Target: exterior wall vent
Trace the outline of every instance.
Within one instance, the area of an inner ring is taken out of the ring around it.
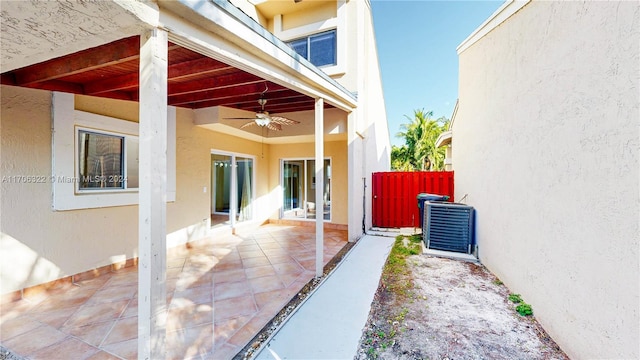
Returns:
[[[475,251],[474,222],[474,211],[473,207],[466,205],[454,203],[436,202],[427,202],[424,213],[423,232],[423,240],[427,249],[430,249],[455,252],[470,254]]]

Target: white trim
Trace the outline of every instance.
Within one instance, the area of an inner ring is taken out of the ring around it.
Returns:
[[[449,125],[447,130],[451,130],[453,129],[453,125],[455,121],[459,105],[459,99],[457,99],[452,113]]]
[[[450,145],[451,144],[452,136],[452,131],[450,130],[448,131],[442,132],[437,139],[435,143],[435,147],[438,148],[446,145]]]
[[[86,132],[90,132],[96,134],[120,137],[123,141],[122,166],[124,179],[128,179],[128,165],[129,159],[127,155],[127,151],[130,146],[130,139],[135,137],[136,141],[135,147],[138,147],[137,143],[138,141],[137,129],[135,129],[136,134],[130,133],[126,133],[85,126],[77,123],[74,127],[74,173],[79,175],[79,166],[81,165],[76,162],[79,158],[80,148],[79,135],[81,131]],[[74,181],[75,189],[74,188],[76,194],[90,194],[103,193],[126,192],[137,192],[139,187],[129,188],[126,180],[124,180],[122,188],[90,188],[80,189],[80,185],[81,181]]]
[[[273,35],[268,39],[255,32],[255,30],[212,3],[192,0],[182,0],[178,2],[168,2],[167,7],[176,13],[163,13],[161,19],[164,27],[171,29],[169,40],[184,47],[289,88],[314,98],[322,97],[330,104],[345,111],[351,111],[357,107],[357,101],[353,94],[322,72],[316,73],[309,62],[308,67],[294,51],[282,43],[282,48],[274,43],[277,39]],[[184,17],[185,4],[187,10],[195,12],[195,16],[204,17],[209,25],[218,32],[218,37],[214,32],[195,27],[193,22],[187,22]],[[227,33],[234,39],[243,43],[244,47],[224,38]],[[283,73],[282,66],[291,72]],[[254,47],[258,51],[251,51]]]
[[[484,22],[456,48],[458,56],[459,55],[468,48],[474,44],[522,8],[530,2],[530,0],[508,0],[499,8]]]
[[[168,67],[168,45],[167,32],[158,28],[144,31],[140,37],[139,78],[139,166],[138,247],[139,258],[138,265],[138,359],[157,359],[165,356],[166,322],[167,301],[166,296],[166,226],[167,172],[168,114],[167,107]]]
[[[273,17],[273,34],[282,39],[281,35],[282,29],[282,15],[280,14],[278,14]]]
[[[324,101],[321,97],[315,100],[315,164],[316,188],[315,194],[316,212],[316,249],[316,278],[320,278],[323,274],[324,235],[323,223],[324,215],[323,190],[324,190],[324,130]]]
[[[327,74],[332,76],[346,74],[347,60],[347,53],[348,51],[347,40],[349,32],[347,16],[348,16],[347,11],[348,7],[345,0],[338,0],[337,3],[337,65],[330,68],[322,68]]]
[[[177,163],[176,156],[176,142],[177,134],[176,129],[177,109],[173,106],[168,106],[167,111],[167,173],[166,194],[168,202],[175,202],[177,189],[176,180]]]
[[[336,18],[329,19],[286,30],[282,30],[279,36],[281,40],[286,42],[316,34],[317,33],[335,29],[337,28],[338,19]]]
[[[324,66],[318,67],[328,75],[332,76],[344,74],[346,72],[347,50],[347,40],[348,34],[347,23],[348,25],[346,0],[338,0],[337,5],[337,17],[285,30],[281,30],[282,24],[276,21],[276,17],[280,16],[281,20],[281,15],[274,16],[274,34],[282,40],[286,42],[316,34],[325,31],[336,30],[336,48],[337,56],[335,65]]]
[[[132,205],[138,204],[138,189],[103,191],[77,191],[78,172],[76,168],[76,150],[77,144],[76,137],[77,127],[93,129],[107,133],[114,133],[138,136],[138,123],[77,110],[74,107],[74,95],[68,93],[52,92],[52,171],[51,175],[52,187],[52,209],[57,211]],[[167,166],[168,170],[167,187],[167,201],[175,201],[176,193],[176,132],[176,112],[174,107],[168,107],[168,122],[167,126],[168,136]]]

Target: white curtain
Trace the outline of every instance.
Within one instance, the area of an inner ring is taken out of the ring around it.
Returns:
[[[238,216],[238,221],[250,220],[252,216],[251,211],[251,200],[252,196],[251,191],[251,173],[250,160],[243,160],[243,167],[244,173],[242,181],[242,186],[240,206],[240,210]]]

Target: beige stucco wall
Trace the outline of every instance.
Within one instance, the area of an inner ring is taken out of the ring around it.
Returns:
[[[324,143],[324,152],[325,158],[331,158],[332,172],[331,197],[332,213],[331,223],[338,224],[347,224],[350,205],[347,201],[348,184],[347,169],[348,171],[347,146],[346,141],[330,141]],[[299,143],[295,144],[270,145],[269,179],[269,183],[279,186],[281,180],[280,159],[293,159],[298,158],[313,159],[315,155],[315,145],[312,143]],[[271,215],[271,219],[277,219],[280,213],[276,212]],[[278,197],[278,204],[283,200]]]
[[[2,177],[27,175],[45,177],[46,181],[34,184],[14,183],[5,180],[0,186],[1,194],[0,284],[2,294],[27,286],[34,285],[136,256],[137,232],[137,206],[58,212],[51,211],[52,187],[47,177],[51,174],[51,92],[2,86],[1,91],[1,111],[0,115],[2,130],[0,172]]]
[[[55,212],[51,210],[52,188],[50,183],[36,184],[18,184],[6,182],[1,184],[0,203],[0,266],[1,294],[92,269],[137,256],[137,206],[128,206]],[[390,147],[369,2],[347,1],[339,11],[346,11],[348,26],[348,58],[347,74],[337,76],[339,83],[358,95],[358,108],[349,114],[348,140],[330,141],[325,142],[325,155],[333,159],[332,223],[349,225],[349,237],[353,240],[361,236],[362,200],[365,196],[370,209],[371,191],[363,187],[363,177],[369,185],[371,172],[388,170]],[[221,134],[193,124],[193,111],[178,109],[176,124],[176,201],[167,205],[168,244],[177,244],[203,236],[207,232],[210,207],[210,151],[217,150],[255,155],[256,181],[255,221],[277,217],[278,209],[273,206],[280,203],[279,182],[279,158],[310,157],[314,156],[312,143],[294,145],[300,153],[292,152],[290,145],[264,145],[265,159],[261,157],[262,147],[260,143]],[[0,119],[2,126],[0,176],[20,175],[46,176],[51,174],[51,92],[2,86]],[[76,97],[76,108],[136,122],[138,110],[136,103]],[[325,8],[317,14],[328,14]],[[260,14],[254,14],[263,24]]]
[[[456,199],[464,198],[477,209],[477,231],[480,260],[515,293],[520,293],[526,302],[532,304],[535,316],[569,356],[576,359],[640,357],[639,276],[639,125],[640,8],[637,2],[532,2],[460,54],[459,109],[453,128],[453,159],[456,171]]]
[[[336,1],[324,1],[322,2],[316,2],[317,5],[315,5],[302,11],[298,11],[287,13],[282,16],[282,24],[283,30],[286,30],[306,25],[312,23],[324,21],[333,18],[337,16]],[[290,7],[295,9],[296,4],[291,4]]]
[[[126,206],[66,211],[51,210],[52,189],[50,182],[31,184],[12,183],[7,176],[24,175],[48,177],[51,173],[51,92],[3,86],[1,90],[1,124],[2,132],[0,174],[7,180],[1,183],[0,210],[0,225],[2,236],[0,243],[0,294],[64,277],[137,256],[138,235],[137,230],[138,206]],[[176,201],[167,204],[167,222],[168,244],[173,245],[200,238],[207,234],[210,209],[210,154],[212,150],[240,153],[254,156],[256,176],[255,222],[260,223],[278,211],[274,208],[281,196],[275,190],[279,182],[273,183],[261,180],[270,178],[271,170],[266,159],[261,158],[262,147],[260,143],[222,134],[194,125],[192,110],[178,109],[176,124]],[[77,97],[77,109],[135,120],[138,104],[133,102],[115,101],[95,98]]]

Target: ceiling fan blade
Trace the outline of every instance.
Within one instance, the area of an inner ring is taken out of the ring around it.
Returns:
[[[229,118],[223,118],[223,120],[253,120],[256,118],[254,117],[233,117]]]
[[[298,124],[301,122],[294,120],[278,116],[270,116],[272,122],[282,125],[293,125]]]
[[[277,123],[273,122],[271,122],[266,125],[266,127],[269,129],[275,131],[281,131],[282,129],[281,125]]]
[[[241,126],[240,128],[245,128],[245,127],[257,125],[255,121],[250,121],[252,122],[248,122]]]

